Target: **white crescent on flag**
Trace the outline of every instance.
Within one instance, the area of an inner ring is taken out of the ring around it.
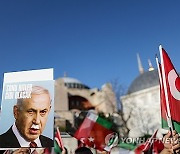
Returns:
[[[180,92],[176,87],[176,86],[175,82],[178,77],[178,76],[173,68],[168,74],[168,80],[170,88],[170,91],[172,95],[176,100],[180,100]]]
[[[85,143],[85,138],[81,138],[80,141],[83,143]]]

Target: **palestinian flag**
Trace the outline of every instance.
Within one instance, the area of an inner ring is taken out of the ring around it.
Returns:
[[[167,121],[167,117],[171,117],[173,127],[179,134],[180,132],[180,113],[179,115],[180,107],[180,80],[179,76],[174,67],[168,55],[164,49],[160,46],[159,48],[160,50],[161,60],[161,64],[157,64],[159,69],[160,89],[160,94],[161,110],[162,124],[162,128],[166,128],[169,126]]]
[[[58,154],[61,154],[63,149],[64,149],[64,147],[60,133],[58,127],[55,135],[54,146],[54,152]]]
[[[55,140],[54,142],[54,152],[57,154],[61,154],[62,153],[62,149]]]
[[[80,141],[87,146],[103,151],[103,150],[108,151],[110,151],[113,146],[117,145],[118,141],[118,137],[117,133],[116,133],[111,130],[113,124],[105,119],[104,119],[93,113],[89,112],[84,120],[81,125],[75,133],[74,136],[76,138]]]

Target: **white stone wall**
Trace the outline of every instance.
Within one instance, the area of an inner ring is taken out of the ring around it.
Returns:
[[[126,120],[130,114],[130,118],[127,124],[130,129],[129,137],[138,137],[142,136],[147,133],[150,134],[152,134],[156,129],[160,128],[161,121],[160,116],[160,97],[159,86],[156,86],[151,88],[142,90],[125,96],[121,97],[121,99],[123,106],[125,116]]]

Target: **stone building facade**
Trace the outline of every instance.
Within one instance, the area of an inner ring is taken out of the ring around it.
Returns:
[[[140,73],[138,77],[135,78],[128,89],[127,94],[121,97],[122,105],[123,103],[124,115],[125,119],[129,118],[127,125],[130,130],[129,135],[131,137],[139,137],[144,135],[145,134],[151,134],[157,129],[161,128],[160,103],[160,93],[159,80],[158,73],[157,69],[150,69],[149,71],[145,72],[144,71]]]

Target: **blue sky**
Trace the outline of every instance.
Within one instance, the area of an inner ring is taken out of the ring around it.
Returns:
[[[76,78],[90,87],[96,87],[100,88],[102,84],[115,79],[119,79],[119,83],[128,87],[135,77],[139,76],[136,57],[136,53],[139,53],[145,70],[149,69],[147,60],[150,59],[155,68],[155,53],[159,54],[158,47],[161,43],[168,53],[177,70],[180,71],[180,8],[180,1],[176,0],[175,1],[153,0],[149,1],[141,0],[136,1],[132,0],[52,0],[33,0],[29,1],[21,0],[5,0],[0,2],[0,85],[2,88],[3,74],[5,72],[18,71],[34,69],[49,68],[54,68],[54,72],[55,79],[63,76],[65,71],[69,77]]]

